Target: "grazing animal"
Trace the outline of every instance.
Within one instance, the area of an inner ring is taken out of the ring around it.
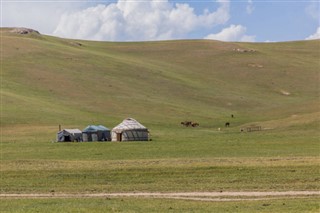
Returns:
[[[196,127],[200,125],[198,124],[200,123],[194,122],[190,125],[193,127]]]
[[[229,121],[228,123],[227,121],[225,124],[225,127],[229,127],[230,125]]]
[[[183,125],[187,127],[193,124],[192,123],[191,121],[185,121],[180,123],[182,124],[180,125]]]

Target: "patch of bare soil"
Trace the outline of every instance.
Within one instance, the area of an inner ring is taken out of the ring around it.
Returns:
[[[287,91],[283,90],[280,90],[280,93],[283,95],[287,96],[291,95],[291,93]]]
[[[249,63],[248,66],[250,67],[261,68],[265,67],[263,65],[255,63]]]
[[[117,197],[131,197],[152,198],[175,199],[189,200],[204,201],[213,201],[217,202],[222,201],[228,201],[261,200],[265,200],[281,198],[297,198],[309,196],[320,196],[320,191],[286,191],[278,192],[272,191],[274,192],[179,192],[175,193],[145,192],[121,193],[105,193],[71,194],[58,193],[28,194],[0,194],[0,198],[86,198]]]

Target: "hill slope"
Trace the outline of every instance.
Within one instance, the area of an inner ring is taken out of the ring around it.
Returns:
[[[99,123],[112,126],[129,116],[153,125],[176,125],[184,119],[197,120],[203,127],[217,127],[229,119],[231,114],[235,115],[234,126],[239,126],[259,121],[275,124],[284,119],[283,126],[291,122],[301,124],[318,122],[319,102],[319,52],[320,40],[310,41],[275,43],[230,43],[202,40],[118,43],[68,40],[33,33],[25,35],[14,34],[8,29],[1,29],[1,48],[2,81],[1,86],[2,105],[1,126],[9,126],[22,124],[41,125],[54,125],[61,123],[68,125],[85,125],[91,123]]]

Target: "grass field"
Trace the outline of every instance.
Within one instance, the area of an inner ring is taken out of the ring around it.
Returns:
[[[10,29],[1,29],[1,100],[0,187],[1,193],[51,193],[148,192],[236,191],[316,191],[320,190],[319,145],[320,116],[319,81],[320,61],[320,40],[277,43],[228,43],[204,40],[120,43],[66,40],[42,35],[19,35],[10,33]],[[89,209],[93,212],[170,212],[210,212],[213,208],[220,212],[319,212],[319,197],[303,197],[299,198],[279,198],[275,200],[212,202],[137,198],[87,199],[0,199],[0,207],[3,212],[60,212],[62,208],[68,212],[85,212]],[[127,117],[133,117],[150,129],[152,141],[123,143],[114,142],[98,143],[54,143],[59,123],[64,128],[83,128],[90,124],[103,124],[111,129]],[[240,132],[240,128],[251,125],[261,125],[264,131],[250,132]],[[194,128],[181,127],[180,121],[191,120],[200,122],[200,127]],[[255,51],[243,52],[233,51],[238,48]],[[229,129],[224,127],[225,122],[231,122]]]
[[[211,133],[211,138],[201,137],[202,132],[199,128],[197,133],[189,136],[190,140],[164,140],[156,139],[150,142],[114,143],[53,143],[32,138],[25,142],[13,141],[2,144],[2,175],[1,188],[3,192],[49,192],[53,190],[57,192],[83,192],[152,191],[182,191],[259,190],[265,191],[306,190],[319,190],[319,174],[318,141],[316,137],[307,140],[302,136],[287,137],[279,133],[270,132],[244,133]],[[180,137],[184,137],[186,130],[181,130]],[[201,139],[194,138],[198,135]]]
[[[41,199],[37,200],[23,199],[17,199],[11,200],[5,199],[1,200],[0,206],[3,212],[55,212],[66,212],[70,211],[77,212],[148,212],[197,212],[201,213],[208,212],[208,213],[215,212],[281,212],[285,213],[317,212],[319,208],[319,200],[315,198],[305,199],[285,199],[261,201],[216,202],[187,201],[163,199],[130,199],[126,198],[120,199],[119,198],[113,199],[108,198],[106,199]]]

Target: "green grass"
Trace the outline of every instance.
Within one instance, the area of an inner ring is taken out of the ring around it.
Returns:
[[[134,142],[120,143],[116,142],[94,143],[52,143],[48,139],[51,133],[35,135],[29,132],[29,128],[14,137],[4,138],[8,141],[1,144],[2,162],[1,160],[2,179],[0,186],[2,192],[20,193],[37,192],[47,193],[53,190],[57,192],[92,192],[143,191],[218,191],[222,190],[231,191],[259,191],[314,190],[319,190],[320,181],[318,150],[319,145],[317,136],[310,137],[312,130],[297,130],[288,136],[288,132],[271,130],[249,133],[241,133],[233,129],[218,131],[207,128],[189,129],[181,127],[175,131],[164,128],[154,133],[154,140],[147,142]],[[173,135],[177,136],[171,140],[169,138]],[[47,129],[41,127],[41,132]],[[21,138],[26,139],[20,142]]]
[[[59,193],[67,192],[72,193],[118,192],[153,192],[162,191],[166,192],[187,191],[273,191],[300,190],[319,190],[319,174],[314,174],[314,171],[318,169],[318,165],[310,163],[306,165],[268,165],[268,162],[250,166],[244,165],[232,165],[233,161],[228,165],[221,166],[216,164],[219,160],[214,161],[215,165],[209,165],[204,158],[204,163],[198,162],[192,164],[188,166],[184,165],[167,166],[157,161],[136,162],[126,161],[111,162],[107,161],[95,162],[90,162],[96,167],[92,168],[82,168],[76,164],[84,163],[82,161],[65,163],[68,167],[73,164],[75,169],[67,169],[61,168],[38,170],[40,169],[20,169],[16,168],[16,171],[5,171],[2,177],[1,185],[2,193],[48,193],[52,191]],[[60,162],[42,162],[47,166],[55,165],[59,167]],[[25,163],[36,166],[38,162],[26,161]],[[191,161],[185,161],[179,160],[186,164]],[[236,164],[242,162],[239,159]],[[174,159],[171,163],[176,163]],[[102,166],[97,169],[97,165]]]
[[[263,191],[318,190],[320,186],[319,153],[320,105],[319,91],[319,40],[311,41],[272,43],[229,43],[205,40],[118,43],[108,42],[78,41],[82,46],[74,45],[75,41],[40,35],[18,35],[10,33],[7,29],[1,29],[1,98],[0,189],[2,193],[61,192],[80,193],[84,192],[177,191]],[[315,212],[320,209],[316,198],[288,200],[292,208],[282,204],[284,199],[273,200],[271,206],[261,206],[263,201],[220,203],[139,199],[128,199],[128,207],[122,207],[120,199],[107,200],[111,211],[121,210],[125,212],[152,212],[151,205],[157,206],[161,213],[167,211],[171,204],[180,210],[206,212],[212,207],[224,211],[235,210],[235,206],[241,207],[238,212],[261,211],[272,212],[276,209],[280,212]],[[83,128],[90,124],[103,124],[111,129],[127,117],[133,117],[150,129],[152,141],[123,143],[54,143],[59,123],[64,128]],[[0,205],[12,212],[44,211],[60,200],[30,199],[15,200],[2,199]],[[79,211],[85,211],[93,203],[98,205],[103,199],[83,199]],[[239,129],[251,125],[260,125],[265,131],[241,133]],[[184,128],[179,123],[185,120],[192,120],[201,123],[199,128]],[[70,199],[61,206],[76,212],[78,200]],[[255,52],[240,53],[232,50],[236,48],[254,49]],[[231,122],[231,128],[224,128],[225,122]],[[15,206],[16,201],[22,204]]]
[[[18,213],[21,212],[25,213],[30,212],[113,212],[185,212],[200,212],[198,213],[211,212],[286,212],[291,213],[314,212],[318,212],[319,208],[319,204],[318,199],[314,198],[286,199],[258,201],[217,202],[191,201],[158,199],[111,198],[93,198],[91,199],[11,199],[2,199],[0,205],[2,212]]]
[[[272,44],[228,43],[212,41],[173,41],[134,43],[118,43],[79,41],[83,46],[73,46],[73,41],[44,36],[18,36],[2,30],[3,53],[2,59],[2,92],[3,102],[2,125],[23,124],[51,124],[62,123],[66,125],[82,125],[93,122],[109,123],[113,124],[130,115],[144,122],[172,123],[187,119],[198,120],[201,124],[223,122],[230,118],[230,114],[234,114],[240,119],[238,125],[256,121],[284,118],[294,115],[317,112],[319,103],[319,53],[317,49],[320,41],[293,42]],[[238,47],[248,49],[255,49],[257,52],[241,53],[232,50]],[[258,63],[262,68],[249,66]],[[282,94],[283,91],[291,94],[287,96]]]

